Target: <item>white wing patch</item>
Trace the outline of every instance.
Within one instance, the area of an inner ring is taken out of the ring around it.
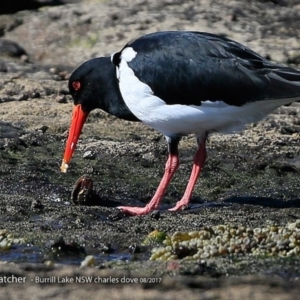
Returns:
[[[122,96],[127,106],[136,117],[151,127],[161,132],[167,136],[173,136],[177,134],[190,134],[194,133],[198,136],[203,136],[206,132],[215,131],[223,133],[232,133],[243,129],[245,124],[259,121],[279,106],[290,103],[300,99],[300,98],[261,101],[251,102],[239,107],[227,104],[222,101],[202,101],[201,106],[176,104],[174,105],[168,105],[161,99],[155,95],[149,86],[140,81],[128,64],[138,54],[130,47],[124,49],[121,55],[121,61],[117,72],[119,81],[119,85]]]

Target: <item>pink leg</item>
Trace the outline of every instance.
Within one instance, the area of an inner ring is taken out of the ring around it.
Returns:
[[[194,162],[193,167],[189,181],[184,194],[181,200],[177,202],[175,207],[174,207],[168,210],[172,211],[176,211],[180,210],[188,205],[195,185],[197,180],[204,165],[206,158],[207,154],[206,153],[206,138],[199,143],[198,149],[194,157]]]
[[[125,213],[132,215],[142,215],[147,214],[152,211],[158,208],[159,205],[168,186],[172,178],[179,166],[179,159],[178,154],[170,154],[166,163],[164,176],[163,177],[157,189],[155,194],[149,203],[144,207],[133,207],[123,206],[117,207],[120,209]]]

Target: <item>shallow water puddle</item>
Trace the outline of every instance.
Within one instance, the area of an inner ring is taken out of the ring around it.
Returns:
[[[13,245],[9,250],[1,251],[0,254],[0,260],[3,261],[23,263],[31,263],[42,262],[44,258],[44,256],[41,250],[37,247],[32,245],[26,244],[22,244],[18,245]]]
[[[17,245],[13,245],[9,250],[1,251],[0,254],[0,260],[3,261],[18,263],[42,263],[46,261],[52,261],[55,263],[66,265],[78,265],[78,267],[87,255],[93,255],[95,259],[97,265],[103,262],[108,261],[128,261],[132,259],[132,254],[128,253],[114,253],[110,254],[102,253],[93,249],[86,249],[88,250],[86,255],[74,255],[70,254],[70,255],[65,254],[59,255],[54,255],[51,253],[46,253],[42,251],[42,249],[36,246],[28,244],[21,244]]]

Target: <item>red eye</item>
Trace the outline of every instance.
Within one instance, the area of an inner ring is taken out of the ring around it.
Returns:
[[[72,84],[73,89],[76,91],[78,91],[80,89],[81,85],[79,81],[74,81]]]

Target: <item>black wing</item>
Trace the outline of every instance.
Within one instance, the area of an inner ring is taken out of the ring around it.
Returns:
[[[132,47],[137,53],[136,57],[128,64],[140,80],[150,86],[154,93],[168,104],[200,105],[202,101],[208,100],[212,101],[221,100],[228,104],[240,106],[248,102],[269,99],[293,98],[300,96],[300,71],[274,64],[243,45],[223,37],[201,32],[190,32],[171,31],[155,33],[143,36],[128,44],[123,48]],[[114,61],[116,65],[122,51],[114,55]]]

